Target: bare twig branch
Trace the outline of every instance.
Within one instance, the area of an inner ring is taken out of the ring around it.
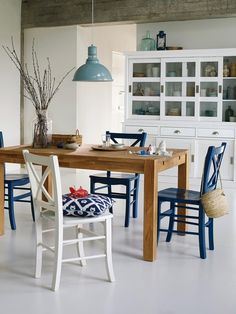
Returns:
[[[40,69],[37,54],[34,47],[34,38],[32,45],[32,76],[29,72],[27,64],[22,64],[15,50],[13,38],[11,38],[12,47],[10,48],[7,46],[2,46],[4,50],[15,66],[19,72],[24,83],[24,90],[25,92],[24,97],[31,101],[37,111],[43,110],[47,110],[50,103],[52,99],[65,79],[74,68],[68,71],[61,79],[57,85],[55,77],[52,77],[52,72],[49,58],[47,58],[47,66],[42,72]]]

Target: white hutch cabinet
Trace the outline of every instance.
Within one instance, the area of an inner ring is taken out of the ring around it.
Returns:
[[[135,132],[145,130],[148,134],[147,144],[159,145],[160,141],[165,140],[168,148],[188,148],[190,152],[190,178],[201,178],[205,154],[209,145],[218,145],[223,141],[227,142],[227,147],[223,161],[221,175],[223,179],[231,185],[236,181],[234,162],[235,158],[236,100],[236,49],[214,49],[208,50],[203,49],[199,50],[145,51],[126,53],[126,89],[124,130]],[[176,169],[163,172],[163,179],[167,180],[175,175]]]

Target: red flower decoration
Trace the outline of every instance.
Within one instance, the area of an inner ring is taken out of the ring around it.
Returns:
[[[88,191],[84,189],[80,186],[80,188],[76,190],[74,187],[69,187],[70,192],[69,196],[71,196],[75,198],[80,198],[88,196]]]

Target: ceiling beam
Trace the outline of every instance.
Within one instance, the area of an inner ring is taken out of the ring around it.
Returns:
[[[236,0],[144,0],[94,0],[94,24],[119,23],[119,24],[130,23],[143,23],[188,20],[235,17],[236,15]],[[91,1],[87,0],[22,0],[22,28],[58,26],[75,25],[86,25],[91,24]]]

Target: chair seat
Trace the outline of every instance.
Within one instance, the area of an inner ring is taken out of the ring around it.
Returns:
[[[29,182],[29,178],[27,174],[17,174],[13,173],[15,174],[6,174],[5,177],[5,181],[6,183],[16,181],[21,181],[20,184],[21,185],[27,184]]]
[[[121,173],[111,172],[110,177],[109,175],[109,180],[110,178],[113,179],[123,179],[134,180],[137,176],[135,174]],[[107,173],[105,172],[100,172],[102,173],[97,173],[93,175],[89,176],[92,177],[94,177],[99,178],[99,177],[103,178],[107,178]]]
[[[87,224],[95,222],[103,221],[107,219],[108,218],[113,218],[113,214],[108,211],[107,212],[101,215],[94,217],[82,217],[74,216],[76,217],[70,216],[69,217],[63,216],[63,225],[71,226],[75,226],[83,224]],[[53,212],[47,212],[43,213],[42,211],[41,216],[42,217],[49,220],[55,220],[55,216]]]
[[[179,202],[183,201],[183,203],[196,204],[198,204],[200,200],[200,193],[199,191],[189,190],[174,188],[167,188],[169,189],[165,189],[158,192],[158,196],[160,200],[166,199],[167,201],[171,201],[173,200],[177,202]]]
[[[66,225],[75,225],[86,224],[96,222],[103,221],[108,218],[112,218],[113,216],[114,215],[108,212],[101,215],[94,217],[87,217],[89,218],[83,217],[63,217],[63,224]]]

